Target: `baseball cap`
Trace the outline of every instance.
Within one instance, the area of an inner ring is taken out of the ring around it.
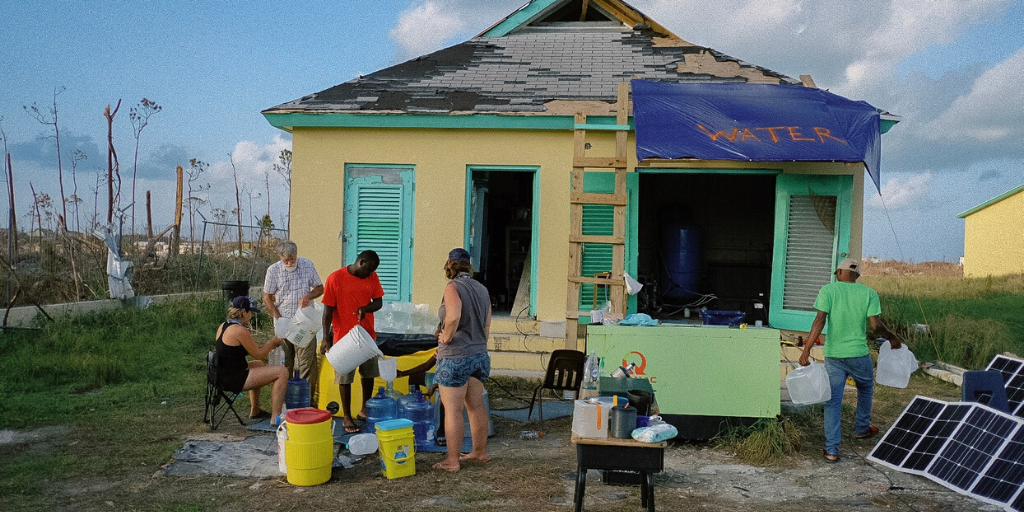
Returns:
[[[855,272],[858,274],[860,274],[858,261],[850,258],[846,258],[840,262],[836,269],[837,270],[847,270]]]
[[[232,307],[234,308],[252,312],[259,313],[260,311],[253,303],[252,299],[247,296],[237,296],[232,301]]]
[[[469,253],[463,248],[456,248],[451,250],[447,259],[469,263],[471,262],[471,258]]]

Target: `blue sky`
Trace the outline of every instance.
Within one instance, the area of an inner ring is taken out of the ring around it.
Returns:
[[[268,125],[259,111],[474,36],[521,5],[526,0],[349,0],[345,2],[73,2],[0,0],[0,64],[5,71],[0,82],[0,120],[13,161],[21,224],[25,227],[31,187],[59,199],[52,129],[31,118],[23,107],[35,105],[47,113],[56,98],[64,155],[80,148],[87,156],[75,170],[83,224],[91,214],[97,171],[106,166],[104,106],[123,100],[115,121],[114,141],[121,161],[123,206],[129,202],[135,140],[128,113],[144,96],[162,106],[140,135],[137,194],[140,220],[145,189],[153,190],[156,230],[168,225],[173,210],[174,168],[194,157],[209,163],[206,215],[211,207],[233,208],[232,160],[246,189],[242,208],[259,214],[266,210],[268,188],[275,223],[283,225],[287,202],[280,177],[270,169],[281,149],[290,147],[290,136]],[[904,121],[883,137],[882,196],[870,189],[865,198],[864,255],[919,261],[957,259],[963,251],[963,222],[956,214],[1024,183],[1024,91],[1018,80],[1024,73],[1024,3],[1019,0],[835,0],[827,2],[804,0],[636,0],[630,3],[685,39],[791,76],[811,74],[818,86],[902,115]],[[71,158],[64,158],[65,192],[71,194]]]

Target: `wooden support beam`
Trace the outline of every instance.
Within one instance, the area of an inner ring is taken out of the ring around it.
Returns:
[[[625,158],[615,157],[582,157],[573,160],[573,167],[594,168],[618,168],[625,169],[627,166],[627,162]]]
[[[572,233],[569,238],[570,243],[587,243],[620,245],[625,243],[625,240],[623,236],[587,235]]]
[[[574,204],[600,204],[620,206],[625,206],[627,202],[627,198],[625,195],[597,193],[573,193],[570,198],[570,202]]]

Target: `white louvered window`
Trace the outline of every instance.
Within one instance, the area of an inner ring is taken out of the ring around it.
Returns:
[[[819,195],[792,195],[789,197],[785,273],[782,305],[784,309],[799,311],[813,311],[813,304],[820,288],[831,281],[835,240],[837,198],[833,196]]]

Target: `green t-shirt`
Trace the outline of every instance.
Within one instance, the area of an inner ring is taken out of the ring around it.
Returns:
[[[875,291],[864,285],[857,283],[849,283],[837,281],[822,287],[812,307],[828,314],[827,320],[828,332],[823,350],[826,357],[839,358],[859,357],[869,354],[867,342],[867,318],[881,314],[879,297]]]

